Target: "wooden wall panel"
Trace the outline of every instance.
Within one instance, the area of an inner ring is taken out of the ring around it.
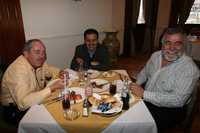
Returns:
[[[21,54],[22,49],[25,42],[25,38],[23,24],[21,10],[20,5],[20,1],[18,0],[0,0],[0,56],[3,61],[4,59],[4,63],[8,64],[12,62],[15,58]]]

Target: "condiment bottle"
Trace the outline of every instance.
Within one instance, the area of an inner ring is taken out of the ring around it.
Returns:
[[[84,98],[83,107],[82,116],[84,117],[88,117],[89,115],[89,103],[87,97],[85,100]]]
[[[123,105],[122,109],[125,110],[129,109],[129,98],[130,98],[128,86],[128,82],[127,78],[124,82],[124,87],[122,88],[121,97],[123,104]]]

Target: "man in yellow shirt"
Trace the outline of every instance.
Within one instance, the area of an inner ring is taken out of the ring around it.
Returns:
[[[6,121],[10,122],[14,122],[14,124],[18,123],[25,113],[27,109],[33,105],[41,103],[43,100],[51,95],[51,93],[58,89],[64,88],[64,83],[62,78],[64,71],[46,64],[46,49],[42,41],[37,39],[33,39],[28,41],[25,45],[23,50],[23,54],[21,55],[11,64],[9,66],[4,74],[2,81],[1,94],[1,100],[4,110],[4,117]],[[47,74],[52,78],[60,77],[61,79],[47,87],[45,84],[46,82],[45,78]]]

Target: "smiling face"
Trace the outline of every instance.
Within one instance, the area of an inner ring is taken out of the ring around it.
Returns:
[[[39,41],[35,41],[33,42],[32,43],[32,48],[28,51],[24,51],[24,55],[25,57],[33,67],[34,68],[36,69],[37,68],[41,67],[45,61],[46,59],[46,49],[43,43]]]
[[[88,50],[92,52],[96,50],[97,45],[98,41],[97,36],[96,34],[87,34],[84,39],[86,45],[88,49]]]
[[[181,55],[182,57],[184,47],[183,44],[183,35],[181,33],[178,33],[174,34],[168,34],[164,35],[163,40],[162,51],[164,59],[170,62],[176,61]]]

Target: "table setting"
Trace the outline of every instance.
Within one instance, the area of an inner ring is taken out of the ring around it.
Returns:
[[[152,124],[153,129],[152,132],[156,132],[156,128],[155,123],[152,117],[145,106],[143,102],[139,97],[135,97],[133,94],[128,91],[125,93],[129,94],[128,103],[124,102],[122,98],[124,94],[123,92],[126,85],[126,88],[132,82],[129,77],[125,70],[117,70],[103,71],[89,70],[82,72],[77,72],[70,69],[65,69],[69,72],[69,77],[68,82],[63,90],[55,92],[52,96],[44,101],[42,105],[47,111],[52,118],[56,121],[56,125],[63,129],[62,131],[72,133],[83,132],[83,131],[88,133],[110,132],[115,131],[115,129],[121,126],[115,126],[119,124],[119,123],[122,116],[127,113],[134,109],[135,106],[144,106],[144,109]],[[27,120],[26,121],[26,115],[21,121],[19,127],[21,127],[20,131],[23,131],[23,127]],[[53,84],[51,83],[58,79],[53,79],[46,85]],[[124,108],[124,103],[128,104],[128,108]],[[111,125],[112,127],[114,122],[114,128],[110,128]],[[132,126],[128,128],[133,128]],[[135,121],[133,117],[133,121]],[[122,131],[125,132],[126,130]]]

